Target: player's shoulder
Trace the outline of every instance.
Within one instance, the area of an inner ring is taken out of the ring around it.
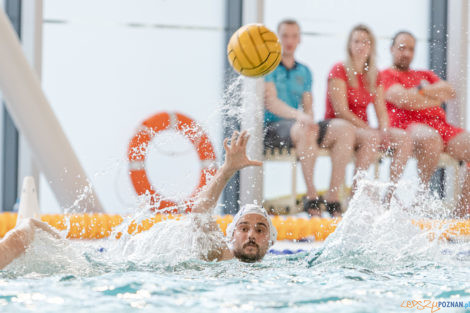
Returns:
[[[214,260],[221,261],[225,261],[229,260],[234,259],[234,255],[232,251],[225,245],[222,249],[218,251],[218,253],[217,257],[214,258],[210,261]]]

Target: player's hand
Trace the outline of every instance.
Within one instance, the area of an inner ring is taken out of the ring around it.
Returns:
[[[29,224],[32,229],[37,230],[39,229],[46,232],[54,237],[54,238],[58,239],[62,238],[60,236],[49,224],[36,219],[29,219]]]
[[[34,238],[36,230],[40,229],[48,233],[57,239],[61,239],[58,233],[52,229],[52,227],[46,223],[32,218],[28,218],[21,221],[12,231],[11,235],[15,239],[15,243],[18,247],[25,248],[30,245]]]
[[[246,148],[249,137],[250,136],[246,130],[241,133],[235,131],[232,135],[229,145],[229,140],[227,137],[224,141],[224,148],[226,152],[225,161],[224,166],[233,171],[237,171],[245,167],[252,166],[261,166],[262,162],[254,160],[249,159],[246,154]]]

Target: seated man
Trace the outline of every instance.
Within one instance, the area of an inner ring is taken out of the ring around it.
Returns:
[[[415,155],[417,159],[420,178],[423,184],[428,184],[437,166],[441,153],[445,152],[457,160],[466,162],[470,162],[470,134],[462,129],[449,124],[446,120],[446,113],[441,107],[441,103],[455,97],[455,92],[453,88],[430,70],[411,70],[410,65],[414,56],[416,40],[412,34],[403,30],[394,36],[391,48],[393,59],[393,67],[382,71],[381,75],[386,93],[387,107],[390,118],[391,126],[407,130],[414,143]],[[462,217],[470,213],[470,177],[467,173],[457,207],[457,215]]]
[[[270,74],[265,77],[265,106],[267,110],[265,114],[265,147],[270,148],[276,147],[283,148],[290,148],[294,146],[300,161],[307,190],[306,201],[303,208],[312,215],[320,215],[320,206],[324,201],[318,197],[313,180],[313,174],[318,147],[329,149],[332,163],[332,171],[329,190],[324,196],[327,210],[333,215],[339,215],[341,211],[339,200],[339,191],[345,177],[345,169],[352,156],[355,139],[355,129],[348,121],[338,119],[325,121],[315,124],[313,116],[313,104],[311,91],[312,79],[309,69],[295,60],[294,55],[297,47],[300,42],[300,28],[297,22],[293,20],[284,20],[278,24],[278,33],[282,46],[282,59],[280,65]],[[304,110],[299,110],[300,106]]]
[[[24,219],[14,229],[8,232],[0,242],[0,269],[2,269],[16,258],[22,254],[31,243],[33,241],[36,230],[40,229],[50,234],[56,238],[60,238],[58,234],[46,223],[33,219]]]

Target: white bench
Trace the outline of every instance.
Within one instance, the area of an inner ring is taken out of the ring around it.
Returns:
[[[264,152],[264,161],[277,162],[289,162],[291,165],[291,191],[290,195],[272,200],[266,200],[264,204],[265,208],[272,213],[280,214],[295,213],[303,210],[303,205],[298,197],[297,190],[297,167],[298,157],[297,159],[295,148],[288,149],[286,148],[283,149],[275,148],[273,149],[266,149]],[[329,151],[325,149],[320,149],[318,156],[329,156]]]
[[[279,214],[283,214],[296,213],[303,210],[303,206],[297,194],[297,160],[296,152],[294,148],[289,149],[285,148],[283,149],[275,148],[273,149],[266,149],[264,152],[264,161],[275,162],[289,162],[291,165],[291,193],[284,197],[277,198],[274,200],[265,200],[264,205],[266,209],[272,213]],[[452,168],[455,174],[453,181],[453,195],[449,200],[456,202],[461,191],[460,180],[460,162],[454,159],[445,153],[442,153],[439,161],[438,167],[445,168]],[[377,180],[379,176],[380,159],[381,159],[387,156],[382,154],[374,165],[374,175]],[[319,152],[318,157],[322,157],[329,156],[329,151],[325,149],[320,149]],[[342,200],[347,197],[344,184],[342,190],[340,191]]]

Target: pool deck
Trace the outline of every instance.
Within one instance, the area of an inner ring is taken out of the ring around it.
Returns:
[[[278,241],[272,246],[270,250],[282,251],[285,250],[297,251],[298,250],[304,250],[308,251],[314,248],[318,248],[322,246],[324,242],[325,241],[299,241],[281,240],[283,241]]]

